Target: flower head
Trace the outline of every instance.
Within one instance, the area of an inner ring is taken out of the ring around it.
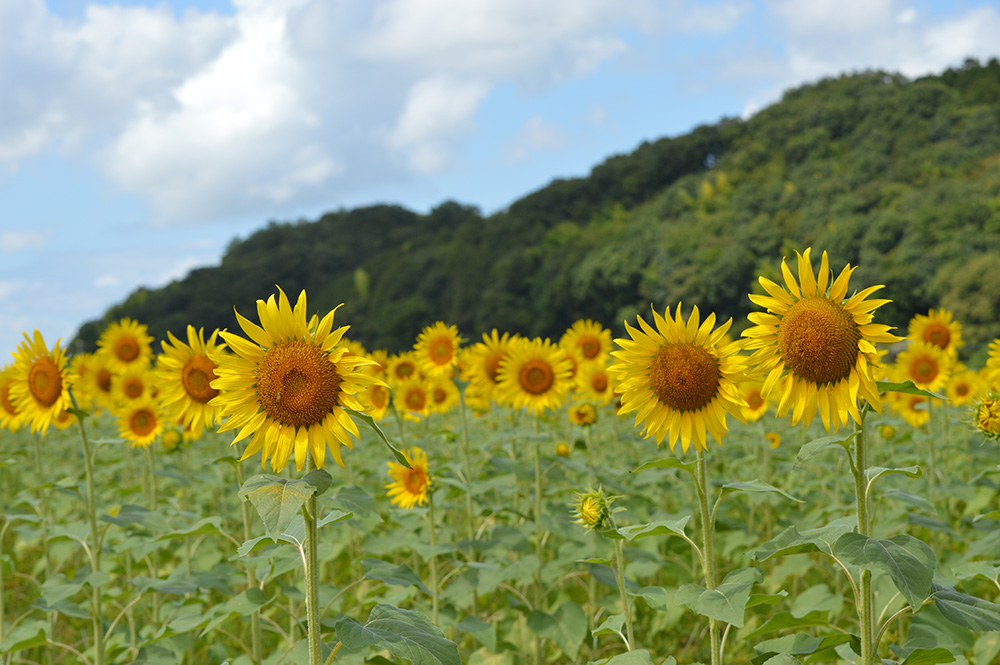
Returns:
[[[583,525],[589,530],[599,530],[604,528],[614,512],[611,507],[616,497],[606,495],[600,486],[598,489],[576,494],[576,500],[574,506],[575,523]]]
[[[516,339],[501,362],[498,372],[498,382],[495,398],[518,409],[525,408],[536,414],[559,407],[563,402],[570,388],[570,364],[561,348],[549,341],[537,339]]]
[[[987,439],[1000,439],[1000,395],[991,391],[989,394],[978,401],[975,406],[975,422],[976,426],[983,434]]]
[[[56,417],[72,406],[69,390],[73,378],[68,369],[66,357],[58,340],[51,351],[46,345],[40,332],[36,329],[32,338],[26,333],[15,354],[12,371],[13,381],[9,384],[8,397],[22,424],[30,426],[32,432],[44,433]]]
[[[100,336],[98,343],[99,352],[103,352],[112,372],[119,373],[133,368],[149,366],[152,358],[152,350],[151,346],[153,339],[148,333],[148,326],[139,323],[129,318],[124,318],[119,321],[110,323]]]
[[[420,370],[430,377],[449,377],[453,374],[457,361],[459,347],[462,340],[455,325],[447,326],[440,321],[423,329],[416,341],[413,352]]]
[[[918,341],[933,345],[953,357],[957,356],[957,352],[964,344],[961,334],[961,324],[954,320],[951,312],[944,309],[930,309],[928,315],[917,315],[910,321],[908,329],[908,338],[913,341]]]
[[[583,426],[590,426],[597,422],[597,411],[595,406],[590,403],[583,403],[569,407],[568,415],[570,422],[576,425]]]
[[[191,325],[187,325],[185,343],[168,331],[169,343],[161,342],[163,353],[158,357],[156,371],[162,390],[162,401],[171,419],[196,432],[215,425],[219,417],[219,408],[211,402],[220,392],[211,385],[216,378],[216,363],[212,358],[224,353],[224,344],[217,341],[219,331],[215,329],[206,341],[203,329],[196,329]]]
[[[428,490],[432,485],[431,477],[429,473],[426,453],[420,447],[412,447],[403,453],[411,468],[407,468],[397,462],[388,462],[388,473],[393,481],[385,486],[391,503],[405,509],[409,509],[417,505],[423,505],[428,499]]]

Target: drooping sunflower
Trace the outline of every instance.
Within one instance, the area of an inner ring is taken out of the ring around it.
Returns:
[[[465,348],[462,361],[463,372],[462,378],[470,383],[470,390],[486,399],[491,399],[498,383],[498,374],[501,361],[508,352],[512,339],[509,333],[499,334],[495,327],[490,334],[483,333],[482,341]]]
[[[194,432],[201,433],[203,429],[213,427],[219,420],[219,408],[210,403],[220,392],[211,385],[216,378],[216,363],[212,358],[223,354],[226,346],[218,340],[219,330],[214,330],[206,342],[203,329],[196,329],[191,324],[186,329],[187,343],[183,342],[171,333],[167,333],[169,342],[161,341],[163,352],[158,356],[156,370],[161,390],[161,400],[170,420],[181,424]]]
[[[953,360],[946,351],[933,344],[921,341],[912,341],[907,349],[901,352],[897,357],[895,365],[895,378],[900,381],[911,380],[919,388],[933,392],[941,389],[950,379]]]
[[[576,384],[576,389],[584,399],[603,405],[610,403],[614,396],[614,386],[606,367],[601,363],[588,363],[582,367]]]
[[[456,365],[459,348],[462,340],[455,325],[447,326],[442,322],[438,321],[432,325],[424,328],[418,336],[414,346],[413,352],[419,368],[427,377],[452,377]]]
[[[869,287],[847,298],[849,280],[854,269],[848,264],[832,283],[827,252],[823,253],[818,276],[814,274],[808,248],[798,257],[798,282],[783,259],[781,265],[785,288],[762,276],[758,280],[768,295],[750,294],[750,300],[768,311],[751,313],[747,318],[756,325],[741,333],[747,338],[746,349],[754,351],[750,361],[761,375],[766,374],[762,395],[778,400],[777,413],[780,418],[791,412],[792,425],[802,421],[808,426],[819,410],[825,429],[833,431],[848,423],[848,416],[859,422],[858,398],[864,399],[881,413],[881,403],[872,368],[876,355],[875,343],[889,343],[901,339],[889,332],[892,327],[872,323],[873,311],[890,300],[866,300],[883,285]]]
[[[522,338],[511,342],[509,350],[500,362],[495,397],[498,402],[510,405],[516,409],[526,408],[533,413],[539,414],[549,409],[557,408],[563,403],[570,388],[570,364],[563,349],[547,340]]]
[[[771,401],[762,395],[762,382],[758,380],[748,380],[740,383],[739,386],[747,405],[743,412],[747,422],[755,422],[761,418],[767,411]]]
[[[685,323],[679,303],[673,318],[668,307],[663,316],[652,310],[656,329],[638,316],[641,330],[625,324],[630,339],[616,339],[619,349],[611,353],[618,361],[608,369],[616,379],[616,390],[622,394],[619,415],[636,412],[635,424],[644,423],[643,437],[656,439],[657,447],[667,437],[671,452],[679,439],[685,453],[693,442],[698,450],[707,449],[706,430],[720,444],[728,429],[725,416],[727,412],[742,422],[745,403],[736,382],[743,378],[747,359],[739,354],[740,342],[720,343],[731,325],[731,319],[713,331],[716,318],[711,312],[702,323],[696,305]]]
[[[165,423],[160,406],[155,400],[148,398],[127,403],[117,410],[118,427],[120,436],[134,448],[141,447],[147,447],[152,444],[164,429]]]
[[[603,529],[614,513],[619,511],[612,508],[614,501],[619,497],[606,495],[601,486],[595,490],[591,489],[585,492],[575,492],[576,497],[573,516],[576,517],[575,523],[585,526],[588,530]]]
[[[357,427],[345,409],[363,410],[355,395],[379,379],[358,370],[371,362],[362,356],[348,355],[339,343],[349,326],[333,329],[335,309],[324,316],[313,331],[308,328],[306,294],[303,290],[293,308],[284,292],[279,288],[279,296],[257,301],[259,326],[236,312],[237,321],[250,340],[225,331],[219,333],[234,353],[214,355],[216,379],[209,384],[220,393],[209,404],[221,409],[220,416],[225,419],[218,431],[238,430],[234,443],[252,435],[242,460],[262,451],[262,467],[270,459],[272,468],[280,472],[294,453],[297,469],[301,470],[309,454],[317,468],[324,468],[327,445],[338,464],[343,466],[339,444],[352,448],[352,436],[359,437]]]
[[[593,362],[606,363],[612,350],[612,340],[610,331],[597,322],[589,319],[582,319],[574,322],[561,338],[559,344],[564,347],[574,349],[578,352],[584,363]]]
[[[908,338],[914,341],[921,341],[935,346],[953,357],[957,356],[957,352],[964,344],[961,333],[961,324],[953,319],[953,315],[950,311],[943,309],[930,309],[927,315],[915,315],[908,325]]]
[[[152,358],[152,343],[153,339],[148,333],[148,326],[126,317],[117,322],[112,322],[102,333],[98,341],[98,348],[105,353],[109,368],[114,373],[120,373],[133,368],[149,366]]]
[[[975,406],[975,422],[976,426],[983,434],[987,439],[996,439],[1000,438],[1000,395],[990,392],[977,402]]]
[[[5,429],[12,432],[19,431],[21,424],[20,413],[13,403],[10,393],[10,389],[15,379],[13,366],[8,365],[0,369],[0,429]]]
[[[410,509],[417,505],[423,506],[427,501],[428,491],[432,484],[426,454],[420,447],[412,447],[402,453],[411,467],[410,469],[394,461],[388,462],[388,473],[393,481],[385,486],[391,503],[405,509]]]
[[[14,379],[9,388],[9,398],[23,425],[30,426],[32,432],[44,433],[55,418],[61,413],[72,406],[69,389],[74,377],[69,373],[67,359],[59,341],[49,351],[40,332],[36,330],[30,339],[25,331],[24,340],[18,346],[12,367]]]
[[[581,426],[590,426],[597,422],[597,410],[593,403],[586,402],[576,405],[570,406],[568,413],[568,417],[571,423]]]

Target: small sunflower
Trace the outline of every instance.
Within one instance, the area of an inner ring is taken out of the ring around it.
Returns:
[[[739,386],[747,405],[742,411],[745,417],[747,422],[755,422],[764,416],[770,406],[770,401],[762,395],[762,382],[758,380],[749,380],[740,383]]]
[[[161,342],[163,352],[158,356],[156,371],[162,391],[161,400],[171,419],[196,432],[213,427],[219,419],[219,409],[210,402],[220,393],[211,384],[217,378],[216,363],[212,358],[223,354],[225,345],[217,340],[220,331],[214,330],[206,342],[203,330],[188,324],[186,331],[187,342],[182,341],[171,333],[167,333],[169,342]]]
[[[385,486],[391,503],[405,509],[410,509],[417,505],[423,506],[428,501],[428,491],[432,484],[429,472],[426,453],[419,447],[412,447],[403,453],[411,468],[407,468],[396,462],[388,462],[388,473],[393,481]]]
[[[950,311],[943,309],[930,309],[928,315],[916,315],[910,322],[908,328],[908,339],[915,341],[920,341],[930,344],[955,357],[958,351],[964,344],[961,333],[961,324],[953,319],[953,315]]]
[[[391,394],[389,389],[384,384],[378,383],[374,383],[357,394],[358,399],[365,408],[365,412],[378,422],[383,419],[391,403]]]
[[[614,396],[614,387],[607,369],[603,364],[595,363],[589,363],[582,367],[577,383],[577,390],[583,398],[602,405],[610,403]]]
[[[159,406],[153,399],[149,398],[132,402],[125,405],[117,411],[118,428],[120,436],[134,448],[141,447],[148,447],[164,430],[165,422]]]
[[[762,394],[778,400],[777,413],[780,418],[791,412],[792,425],[802,421],[808,426],[818,410],[827,431],[837,430],[848,422],[848,416],[859,422],[858,397],[865,400],[880,413],[881,403],[872,368],[877,353],[875,343],[900,341],[898,337],[890,333],[891,327],[872,323],[874,310],[890,301],[865,299],[883,285],[869,287],[847,298],[849,279],[854,269],[848,264],[831,284],[827,252],[823,252],[818,276],[814,275],[809,248],[798,256],[798,282],[783,259],[781,265],[785,288],[762,276],[758,280],[768,295],[750,294],[750,300],[768,311],[750,313],[747,318],[756,325],[741,333],[747,338],[746,349],[754,351],[750,360],[765,377]]]
[[[399,383],[393,391],[395,408],[408,420],[418,420],[429,415],[431,408],[431,396],[429,392],[427,382],[423,379],[415,377]]]
[[[606,495],[600,486],[598,489],[576,494],[573,517],[576,517],[575,523],[583,525],[589,530],[598,530],[604,528],[616,510],[611,509],[616,497]]]
[[[459,348],[462,340],[455,325],[446,326],[443,322],[439,321],[425,328],[419,335],[414,346],[413,353],[420,370],[429,377],[452,377],[456,365]]]
[[[922,395],[915,395],[904,393],[892,393],[892,399],[891,406],[907,423],[913,427],[919,427],[926,424],[930,419],[929,402],[927,397]]]
[[[10,389],[15,380],[14,371],[13,366],[8,365],[0,369],[0,429],[5,429],[12,432],[19,431],[21,424],[21,420],[19,411],[15,406],[11,398]]]
[[[985,383],[978,372],[967,369],[963,366],[952,374],[946,385],[945,392],[952,406],[962,406],[968,404],[984,393],[986,388]]]
[[[566,442],[561,442],[556,445],[555,451],[556,455],[560,457],[565,458],[569,457],[571,450],[570,446]]]
[[[894,438],[895,434],[895,428],[891,425],[887,424],[883,424],[879,430],[882,438],[886,440],[890,440]]]
[[[581,426],[590,426],[597,422],[597,411],[595,407],[592,403],[583,403],[569,408],[568,416],[571,423]]]
[[[129,318],[124,318],[119,321],[110,323],[98,339],[98,348],[105,353],[110,369],[113,373],[120,373],[133,368],[149,366],[152,358],[152,337],[147,334],[148,326],[139,323]]]
[[[563,349],[549,341],[537,339],[520,339],[512,343],[508,353],[502,360],[498,372],[496,396],[500,402],[511,405],[515,409],[525,408],[536,414],[560,407],[570,389],[570,364]]]
[[[909,347],[897,356],[895,367],[896,377],[901,380],[910,380],[919,388],[932,392],[940,390],[950,379],[952,360],[946,351],[933,344],[921,341],[915,341],[910,343]]]
[[[610,331],[606,329],[599,323],[589,319],[582,319],[574,322],[571,327],[567,330],[559,341],[559,345],[578,352],[584,363],[594,362],[604,364],[608,359],[612,349],[612,340]]]
[[[413,352],[402,352],[388,357],[388,378],[386,379],[390,385],[394,386],[398,383],[419,377],[418,367]]]
[[[14,380],[10,385],[8,396],[15,410],[20,414],[21,424],[30,426],[32,432],[44,433],[55,418],[61,413],[72,406],[69,390],[73,377],[68,370],[66,357],[58,340],[52,350],[48,349],[40,332],[36,329],[31,339],[25,331],[24,341],[20,343],[14,356],[13,371]]]
[[[619,350],[611,353],[618,361],[608,369],[616,379],[617,389],[622,395],[621,415],[636,411],[635,425],[644,424],[643,437],[656,439],[658,445],[667,437],[672,452],[679,438],[685,453],[693,441],[698,450],[706,449],[706,430],[719,444],[727,433],[726,412],[742,422],[745,402],[735,382],[742,378],[746,367],[746,358],[740,355],[740,343],[719,344],[731,325],[731,319],[713,331],[716,315],[711,312],[702,323],[696,306],[685,324],[679,303],[673,318],[668,307],[663,316],[652,310],[656,329],[638,316],[641,330],[625,324],[631,339],[618,339]]]
[[[976,403],[975,410],[975,423],[977,427],[984,435],[987,439],[996,439],[1000,438],[1000,395],[991,392]]]
[[[112,389],[115,374],[111,368],[111,362],[106,352],[96,352],[88,365],[88,371],[81,381],[81,389],[85,396],[95,407],[109,409],[114,405],[114,400]]]
[[[498,383],[498,374],[501,361],[508,353],[512,339],[509,333],[505,333],[501,336],[495,328],[490,334],[482,333],[483,341],[465,348],[462,357],[462,365],[463,369],[462,378],[470,383],[470,388],[485,399],[491,399]]]
[[[772,431],[766,433],[765,438],[769,443],[770,449],[775,449],[779,447],[781,443],[781,436],[777,433]]]
[[[165,427],[160,438],[161,444],[166,452],[171,453],[179,450],[183,441],[183,435],[181,429],[177,427]]]
[[[437,378],[429,378],[430,406],[430,411],[434,413],[444,414],[449,412],[459,404],[460,396],[458,388],[453,380],[448,378],[441,377]]]
[[[114,376],[112,380],[111,392],[114,404],[118,407],[127,404],[148,399],[154,396],[154,385],[155,376],[150,366],[130,368]]]
[[[364,410],[354,395],[379,379],[358,370],[371,362],[364,357],[345,354],[345,350],[339,343],[349,326],[333,329],[335,309],[326,314],[312,331],[307,327],[307,296],[303,289],[293,309],[284,292],[278,288],[279,297],[256,301],[260,327],[236,312],[237,321],[250,340],[225,331],[220,333],[233,353],[214,356],[216,378],[210,386],[221,392],[209,404],[219,408],[225,421],[218,431],[239,430],[233,443],[253,435],[243,455],[242,460],[262,451],[262,466],[270,459],[272,468],[280,472],[294,453],[297,470],[301,470],[309,453],[317,468],[323,468],[328,445],[338,464],[343,466],[339,445],[353,448],[352,436],[360,436],[357,427],[345,409]]]

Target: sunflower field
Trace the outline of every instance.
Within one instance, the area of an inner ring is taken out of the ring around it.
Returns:
[[[946,309],[930,310],[899,331],[878,322],[878,309],[892,299],[875,284],[851,284],[853,266],[839,268],[808,250],[780,263],[781,283],[762,277],[743,333],[689,302],[635,314],[619,340],[600,322],[579,319],[556,341],[495,330],[464,340],[456,326],[439,321],[416,333],[412,349],[396,353],[362,348],[336,314],[310,311],[306,294],[262,293],[255,313],[238,312],[239,331],[186,329],[155,342],[142,322],[123,318],[101,332],[97,353],[72,355],[30,332],[0,372],[0,657],[3,663],[137,663],[502,665],[736,663],[984,664],[1000,662],[1000,340],[993,341],[983,368],[962,365],[962,324]]]

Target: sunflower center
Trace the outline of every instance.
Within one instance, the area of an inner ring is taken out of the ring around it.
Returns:
[[[135,399],[141,396],[143,392],[143,385],[142,381],[136,378],[128,378],[125,382],[123,389],[124,394],[130,399]]]
[[[139,436],[145,436],[150,434],[156,427],[156,416],[151,410],[145,409],[140,409],[131,415],[129,423],[130,428],[133,433]]]
[[[432,399],[435,404],[442,404],[447,398],[448,394],[444,389],[439,387],[434,387],[432,394]]]
[[[419,411],[424,409],[426,404],[426,396],[424,391],[418,388],[412,388],[406,392],[404,401],[409,409],[415,411]]]
[[[910,375],[916,382],[925,383],[930,383],[936,378],[939,372],[939,368],[937,363],[933,358],[926,356],[918,356],[912,360],[909,366]]]
[[[6,382],[0,389],[0,403],[6,412],[13,416],[18,413],[10,399],[9,394],[9,389],[12,382]]]
[[[543,394],[551,388],[554,382],[554,374],[551,366],[546,361],[539,359],[533,359],[526,362],[521,368],[519,372],[519,382],[522,389],[529,393],[536,395]]]
[[[453,353],[453,345],[451,340],[445,337],[440,337],[431,341],[428,348],[428,352],[431,359],[436,365],[444,365],[450,363]]]
[[[782,359],[791,372],[798,377],[817,384],[829,384],[839,382],[849,376],[857,360],[862,333],[849,312],[839,305],[822,296],[812,296],[794,303],[782,318],[778,334],[778,346]]]
[[[746,396],[748,407],[752,410],[756,410],[761,408],[765,402],[759,390],[756,389],[749,392]]]
[[[62,389],[62,380],[60,370],[50,357],[41,357],[34,362],[29,371],[28,379],[29,389],[36,402],[45,407],[51,406],[60,396]]]
[[[407,469],[403,481],[405,487],[408,493],[413,494],[419,494],[424,491],[426,484],[426,476],[422,468],[416,467],[411,469]]]
[[[111,387],[112,375],[108,369],[104,368],[100,368],[97,372],[96,377],[96,382],[99,389],[103,392],[109,392]]]
[[[602,393],[606,391],[608,387],[608,377],[603,373],[595,373],[591,378],[591,385],[594,390]]]
[[[341,379],[335,366],[319,346],[302,340],[281,342],[267,350],[259,364],[257,374],[257,392],[260,405],[271,418],[284,425],[307,428],[321,423],[339,402]]]
[[[924,341],[943,349],[949,348],[951,334],[947,326],[939,322],[935,322],[928,325],[924,331],[923,336]]]
[[[960,382],[955,385],[954,389],[954,393],[959,397],[964,397],[969,395],[971,391],[971,387],[968,383]]]
[[[720,386],[720,374],[718,362],[709,352],[702,347],[688,342],[678,342],[662,347],[653,359],[650,368],[650,383],[653,391],[663,404],[680,411],[691,411],[700,409],[708,405],[717,394]]]
[[[486,372],[492,382],[497,383],[498,374],[500,362],[504,356],[504,352],[499,351],[490,354],[486,359],[484,364]]]
[[[373,406],[380,409],[387,405],[388,394],[385,388],[380,385],[373,385],[370,395],[371,401]]]
[[[191,357],[187,360],[182,370],[181,377],[182,385],[190,397],[196,401],[206,403],[216,396],[219,391],[211,387],[211,383],[216,377],[215,371],[216,365],[205,356],[199,354]]]
[[[395,371],[397,377],[401,379],[407,378],[413,375],[416,367],[409,361],[405,361],[398,364]]]
[[[580,348],[582,355],[586,358],[591,359],[595,357],[599,354],[601,346],[599,340],[590,336],[584,336],[578,342],[578,347]]]
[[[125,362],[130,362],[134,360],[139,356],[140,350],[139,342],[130,336],[123,336],[115,342],[114,348],[114,352],[117,358]]]

